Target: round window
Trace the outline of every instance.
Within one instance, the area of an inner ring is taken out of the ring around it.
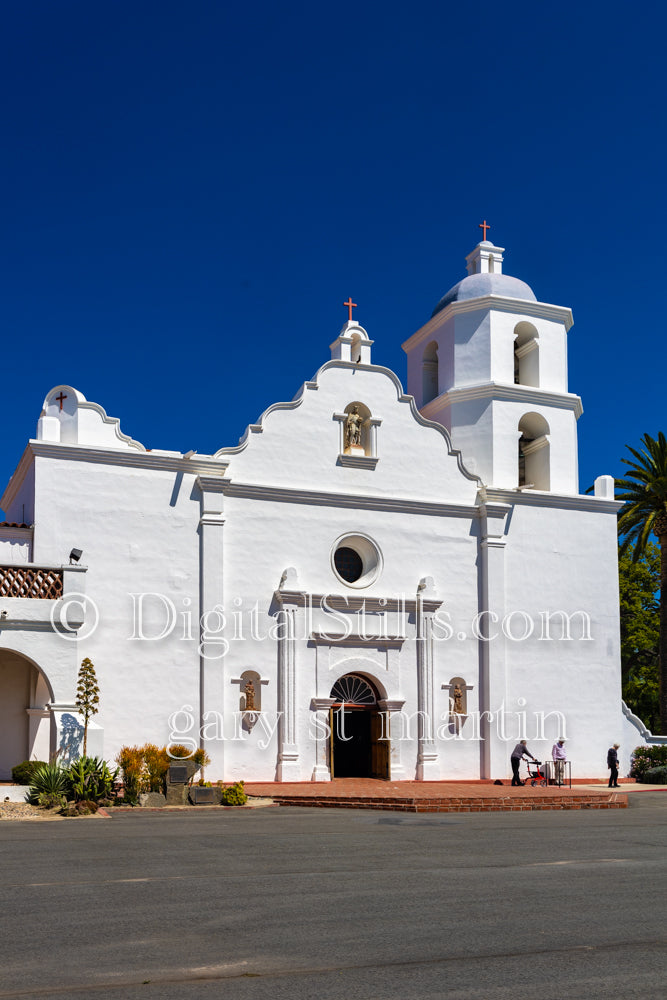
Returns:
[[[344,536],[338,539],[332,551],[332,567],[337,577],[348,586],[358,588],[368,587],[378,576],[382,567],[382,560],[380,552],[376,545],[366,536],[355,534]]]

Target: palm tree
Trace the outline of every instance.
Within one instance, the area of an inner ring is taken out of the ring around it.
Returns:
[[[667,734],[667,439],[661,431],[655,440],[645,433],[641,440],[642,450],[638,451],[628,446],[632,459],[621,460],[629,469],[626,478],[616,480],[617,498],[626,504],[619,513],[618,527],[622,554],[632,549],[632,561],[637,561],[646,550],[652,534],[657,537],[660,549],[660,620],[659,643],[660,695],[660,713],[662,734]]]

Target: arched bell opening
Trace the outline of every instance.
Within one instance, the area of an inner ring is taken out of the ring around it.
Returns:
[[[330,711],[330,771],[333,778],[346,777],[388,779],[390,744],[387,713],[380,710],[378,689],[371,679],[361,674],[351,673],[343,676],[336,681],[331,690],[330,697],[333,701]]]
[[[439,370],[438,347],[437,342],[433,341],[425,348],[422,360],[422,406],[434,399],[439,395]]]
[[[539,337],[538,332],[534,325],[526,321],[522,321],[515,326],[514,333],[514,384],[519,384],[538,387],[540,383],[539,362]]]
[[[527,413],[521,419],[518,426],[519,435],[518,444],[518,488],[533,489],[545,491],[550,491],[550,445],[548,435],[550,430],[548,422],[540,415],[536,413]]]

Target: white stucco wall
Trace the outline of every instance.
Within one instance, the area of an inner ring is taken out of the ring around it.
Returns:
[[[616,519],[612,510],[608,513],[530,506],[527,498],[524,504],[515,506],[509,528],[506,554],[507,584],[505,614],[516,613],[508,627],[518,640],[508,642],[508,703],[514,712],[520,710],[519,699],[526,699],[524,709],[532,720],[535,712],[560,712],[565,720],[568,758],[572,760],[573,776],[604,775],[607,749],[615,740],[621,721],[619,710],[621,695],[616,548]],[[548,739],[533,746],[532,739],[540,728],[533,722],[527,733],[533,752],[544,758],[562,729],[556,716],[544,725]],[[561,610],[572,616],[581,611],[590,619],[590,641],[580,615],[571,620],[571,642],[564,639],[559,617],[553,613]],[[552,613],[552,624],[546,629],[544,612]],[[522,640],[530,622],[534,625],[533,634]]]

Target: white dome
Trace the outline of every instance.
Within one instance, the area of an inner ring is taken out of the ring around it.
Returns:
[[[521,280],[501,273],[480,273],[467,276],[455,285],[442,297],[433,311],[432,316],[436,315],[452,302],[472,299],[490,295],[494,295],[537,302],[536,297],[529,285]]]

